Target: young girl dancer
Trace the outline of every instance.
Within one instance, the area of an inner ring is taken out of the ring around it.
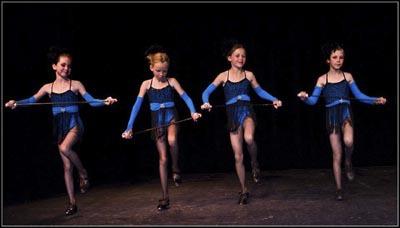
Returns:
[[[69,199],[69,203],[65,211],[65,215],[71,215],[77,212],[76,198],[75,198],[73,178],[73,168],[76,167],[79,173],[80,181],[80,190],[83,194],[88,190],[89,186],[88,174],[76,152],[74,147],[81,139],[84,129],[82,121],[79,115],[79,108],[78,106],[79,94],[92,106],[96,106],[110,105],[118,101],[110,96],[104,100],[94,99],[86,90],[83,84],[79,81],[70,79],[71,72],[72,56],[67,50],[56,48],[51,48],[49,56],[55,75],[55,81],[43,85],[38,92],[29,98],[17,101],[11,100],[6,103],[5,107],[13,109],[19,106],[34,104],[41,98],[47,94],[50,98],[52,103],[53,123],[53,133],[58,146],[59,151],[64,167],[64,179]]]
[[[245,168],[243,162],[243,152],[242,145],[244,139],[251,158],[252,172],[253,180],[258,184],[260,180],[260,171],[257,159],[257,146],[254,139],[255,127],[255,114],[250,103],[250,87],[262,98],[269,101],[272,101],[275,108],[281,107],[282,102],[261,88],[256,79],[255,75],[250,71],[245,70],[244,66],[246,62],[246,51],[243,44],[235,43],[225,55],[231,66],[230,69],[219,74],[215,79],[206,89],[202,95],[203,104],[200,108],[210,110],[212,107],[209,102],[209,96],[219,85],[223,85],[226,102],[226,109],[228,120],[228,130],[230,134],[230,138],[235,160],[235,166],[242,190],[239,194],[239,204],[247,204],[249,193],[245,185]]]
[[[324,44],[323,49],[325,60],[329,67],[328,72],[320,76],[317,81],[315,88],[310,97],[305,91],[298,92],[298,97],[307,104],[312,105],[316,104],[321,93],[325,100],[326,114],[326,126],[329,137],[331,147],[333,154],[333,170],[336,186],[336,200],[343,200],[343,195],[341,179],[342,143],[343,138],[345,154],[345,170],[346,176],[351,182],[354,178],[354,173],[352,168],[353,138],[353,118],[350,104],[349,89],[357,99],[362,102],[368,104],[378,104],[382,105],[386,103],[386,99],[382,97],[370,97],[362,93],[357,86],[351,73],[342,71],[341,69],[344,63],[345,55],[342,45],[335,42]]]
[[[168,143],[171,155],[172,161],[173,178],[176,185],[180,184],[180,171],[178,165],[178,145],[177,141],[178,127],[173,123],[178,120],[174,100],[174,89],[185,102],[189,109],[193,120],[195,121],[202,116],[196,112],[192,100],[184,90],[176,79],[172,77],[167,77],[170,61],[166,52],[160,46],[152,46],[147,52],[147,56],[150,66],[150,71],[154,74],[151,79],[142,82],[135,104],[133,106],[128,124],[126,129],[121,136],[125,139],[131,139],[133,136],[132,128],[136,117],[139,111],[145,94],[147,93],[150,104],[152,122],[152,126],[157,128],[153,133],[159,155],[159,169],[162,192],[162,197],[159,201],[158,210],[169,209],[169,197],[167,181],[168,177],[167,173],[167,143]]]

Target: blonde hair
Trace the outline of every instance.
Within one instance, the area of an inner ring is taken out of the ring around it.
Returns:
[[[154,66],[154,64],[159,62],[163,63],[165,62],[169,63],[169,58],[167,54],[162,52],[158,52],[156,53],[148,54],[146,57],[146,58],[151,66]]]

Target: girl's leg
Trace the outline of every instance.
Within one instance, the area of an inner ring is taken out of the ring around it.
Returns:
[[[88,175],[86,170],[83,166],[81,161],[76,152],[72,150],[73,145],[75,145],[78,140],[79,131],[79,127],[73,127],[68,133],[64,139],[60,145],[59,143],[59,151],[70,160],[77,169],[79,173],[80,181],[80,189],[82,193],[84,193],[88,190],[89,186],[89,184]]]
[[[352,167],[352,159],[353,147],[354,139],[353,134],[354,136],[353,128],[349,122],[345,122],[342,129],[343,133],[343,139],[345,147],[345,170],[347,178],[351,181],[354,180],[354,173]]]
[[[85,172],[86,176],[87,174],[82,165],[79,158],[75,152],[71,150],[72,146],[78,141],[78,128],[75,127],[68,133],[62,142],[59,146],[58,145],[61,158],[63,162],[64,172],[64,178],[67,191],[69,199],[69,204],[65,212],[67,215],[71,215],[77,212],[76,200],[74,192],[73,173],[73,165],[80,168],[81,172]]]
[[[243,162],[243,152],[242,148],[243,138],[243,130],[240,126],[236,133],[230,133],[230,137],[232,148],[234,153],[235,161],[235,166],[238,177],[240,182],[241,188],[240,196],[239,200],[239,204],[246,204],[247,202],[248,194],[247,189],[245,186],[245,168]]]
[[[164,208],[160,208],[161,202],[161,200],[165,200],[169,199],[167,177],[168,179],[167,170],[167,162],[168,164],[167,155],[167,151],[165,139],[165,136],[162,137],[156,140],[156,144],[159,155],[159,171],[160,179],[162,190],[162,199],[160,200],[160,204],[158,208],[159,209],[166,209]]]
[[[342,151],[342,147],[340,137],[340,133],[336,132],[332,132],[329,136],[331,147],[333,154],[333,171],[335,179],[336,187],[337,190],[339,194],[337,195],[337,199],[340,200],[342,199],[341,192],[342,188],[341,181],[341,167]]]
[[[83,166],[81,161],[76,152],[71,149],[75,144],[78,140],[79,130],[77,127],[75,127],[71,129],[62,142],[62,143],[58,145],[60,153],[61,153],[69,159],[78,170],[79,174],[81,178],[87,178],[87,172],[85,168]]]
[[[257,145],[254,139],[255,128],[255,124],[252,118],[246,118],[243,125],[244,129],[244,139],[247,145],[247,148],[250,155],[251,161],[253,179],[255,183],[259,183],[260,181],[260,173],[259,164],[257,158]]]
[[[64,155],[61,152],[60,155],[63,162],[64,174],[64,179],[67,192],[69,199],[69,203],[74,205],[76,204],[76,200],[74,192],[73,173],[73,165],[69,159]]]
[[[179,151],[178,144],[177,140],[178,128],[177,126],[173,124],[168,127],[168,143],[170,148],[170,152],[172,161],[172,165],[173,179],[175,183],[176,187],[177,186],[181,183],[180,171],[179,166]]]
[[[61,158],[63,162],[64,170],[64,179],[69,199],[69,203],[65,211],[65,213],[67,216],[75,214],[77,211],[76,200],[74,192],[73,173],[73,166],[71,162],[66,156],[61,153],[60,154]]]

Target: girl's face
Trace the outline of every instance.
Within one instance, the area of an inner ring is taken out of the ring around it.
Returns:
[[[68,56],[60,56],[58,61],[57,64],[53,64],[52,67],[56,74],[56,75],[64,78],[68,77],[71,73],[71,65],[72,61],[70,57]]]
[[[231,62],[232,67],[241,68],[243,67],[246,61],[246,53],[245,49],[241,48],[237,48],[229,57],[228,55],[228,61]]]
[[[150,69],[153,73],[153,74],[156,78],[161,79],[167,76],[169,66],[168,62],[158,62],[153,65],[150,65]]]
[[[344,60],[344,51],[340,49],[339,50],[335,50],[335,51],[331,53],[329,60],[327,60],[327,62],[330,66],[330,68],[337,70],[338,70],[343,66]]]

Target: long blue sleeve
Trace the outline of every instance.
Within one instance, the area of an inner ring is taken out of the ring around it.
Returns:
[[[182,99],[183,99],[190,110],[191,113],[195,113],[196,111],[194,107],[194,105],[191,99],[187,94],[185,91],[182,95],[180,95]]]
[[[31,97],[26,99],[25,99],[17,101],[16,102],[17,106],[19,104],[29,104],[36,103],[36,100],[34,96]]]
[[[212,82],[204,91],[202,94],[202,99],[203,103],[209,103],[209,97],[212,92],[217,88]]]
[[[320,95],[322,91],[322,87],[316,86],[315,87],[313,91],[311,96],[307,98],[304,102],[309,105],[315,105],[317,102]]]
[[[264,90],[259,86],[255,88],[254,89],[254,90],[258,96],[266,100],[272,101],[279,100],[273,96],[266,91]]]
[[[126,131],[132,129],[133,127],[134,122],[139,111],[142,104],[143,98],[138,96],[136,100],[134,105],[133,105],[127,127]]]
[[[96,99],[91,96],[87,91],[82,97],[88,102],[90,106],[94,107],[98,107],[103,106],[105,105],[104,100]]]
[[[357,86],[354,80],[351,84],[349,84],[351,90],[353,94],[360,102],[368,104],[374,104],[377,97],[370,97],[361,92]]]

